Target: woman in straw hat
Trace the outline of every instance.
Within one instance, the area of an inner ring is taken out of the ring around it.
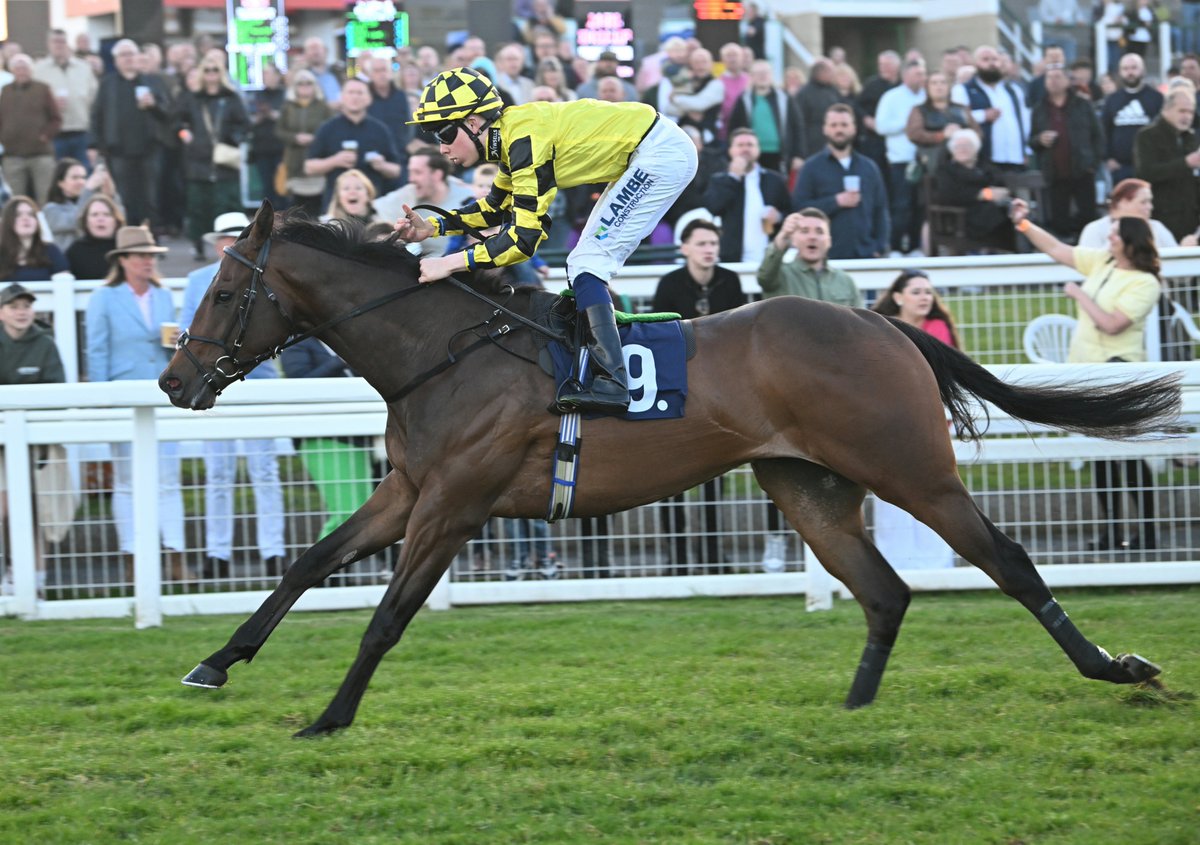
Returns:
[[[170,348],[162,344],[167,333],[174,339],[176,314],[171,294],[160,285],[156,258],[168,250],[157,245],[148,227],[124,226],[117,232],[115,248],[107,253],[110,266],[106,284],[93,293],[87,308],[86,321],[88,378],[92,382],[157,378],[171,357]],[[168,552],[165,567],[169,576],[181,581],[193,577],[183,564],[181,553],[185,547],[179,461],[176,443],[161,443],[159,459],[159,515],[162,543]],[[128,557],[134,550],[131,442],[112,443],[114,476],[112,507],[121,554]],[[131,558],[125,557],[126,575],[131,576]]]

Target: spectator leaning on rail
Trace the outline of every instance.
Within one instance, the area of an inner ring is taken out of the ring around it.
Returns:
[[[610,183],[589,217],[578,242],[567,258],[567,273],[574,286],[577,309],[586,316],[590,329],[589,350],[597,371],[589,389],[563,396],[560,402],[572,410],[612,412],[625,411],[629,403],[624,361],[607,284],[696,174],[697,157],[693,143],[676,124],[660,119],[652,107],[641,103],[612,103],[590,100],[555,103],[536,102],[504,108],[498,92],[483,75],[466,67],[444,71],[425,91],[414,120],[436,134],[443,154],[464,168],[489,160],[502,167],[488,196],[465,209],[427,220],[408,207],[395,228],[409,242],[461,231],[464,223],[480,229],[500,225],[499,232],[468,251],[421,259],[421,283],[435,282],[463,269],[514,264],[531,258],[546,235],[549,207],[559,189],[603,181]]]
[[[66,271],[68,266],[65,256],[54,243],[42,241],[37,205],[31,198],[24,196],[13,196],[4,206],[0,216],[0,281],[34,282],[47,280],[56,273]]]
[[[205,526],[206,560],[203,572],[205,578],[229,577],[233,546],[234,508],[234,484],[237,473],[237,443],[241,443],[254,493],[257,547],[262,557],[267,575],[282,575],[285,565],[283,497],[277,457],[272,439],[245,439],[240,441],[222,439],[204,441],[205,479]],[[211,248],[217,261],[189,273],[179,320],[180,327],[186,331],[218,270],[224,249],[233,245],[250,222],[244,213],[236,211],[220,214],[213,223],[213,230],[204,235],[204,240]],[[273,359],[260,365],[247,373],[246,380],[279,378]]]

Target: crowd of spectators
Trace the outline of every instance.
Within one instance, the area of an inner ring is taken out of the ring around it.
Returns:
[[[507,104],[587,98],[647,101],[689,133],[700,154],[699,172],[650,241],[675,245],[675,223],[698,212],[714,222],[683,229],[684,266],[670,284],[701,293],[690,306],[720,311],[721,262],[755,262],[766,295],[789,293],[861,306],[861,294],[827,259],[928,254],[928,207],[961,208],[974,252],[1028,250],[1009,213],[1015,184],[1039,184],[1041,225],[1064,243],[1105,236],[1123,216],[1143,217],[1160,245],[1194,242],[1200,223],[1200,144],[1196,130],[1200,57],[1184,53],[1164,80],[1148,79],[1139,35],[1124,34],[1107,74],[1097,78],[1090,62],[1051,45],[1027,81],[1012,58],[994,45],[950,46],[935,57],[884,49],[863,82],[841,48],[779,74],[764,57],[761,20],[750,14],[740,39],[711,52],[693,39],[670,37],[632,68],[607,51],[591,63],[575,54],[551,0],[535,0],[510,43],[488,44],[474,35],[443,51],[429,45],[358,57],[349,72],[330,58],[326,41],[310,37],[288,59],[287,73],[267,67],[262,90],[241,91],[230,76],[228,56],[207,37],[160,46],[119,39],[106,57],[52,29],[37,60],[12,41],[0,47],[0,139],[6,200],[0,219],[0,282],[36,281],[66,269],[79,278],[109,278],[88,309],[88,369],[91,378],[154,377],[164,354],[157,331],[176,316],[157,284],[155,237],[184,235],[200,264],[223,239],[213,221],[243,210],[239,187],[243,171],[254,170],[261,193],[279,208],[297,206],[315,217],[388,224],[404,205],[463,206],[488,187],[495,172],[462,173],[442,155],[434,138],[408,124],[424,84],[447,67],[470,66],[491,77]],[[311,443],[302,450],[314,478],[324,479],[331,529],[362,499],[363,468],[334,465],[347,444]],[[604,185],[564,190],[551,209],[568,248]],[[314,340],[283,362],[287,374],[345,375],[345,365]],[[178,549],[177,462],[164,455],[164,546]],[[228,542],[209,543],[209,574],[228,562]],[[277,571],[281,547],[273,528],[261,551]],[[229,454],[213,454],[209,468],[227,480]],[[122,552],[130,547],[127,512],[117,517]],[[448,238],[422,243],[425,254],[446,251]],[[1107,212],[1096,199],[1120,185]],[[1152,219],[1152,197],[1159,197],[1161,222]]]

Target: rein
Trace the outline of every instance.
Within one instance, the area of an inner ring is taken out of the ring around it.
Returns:
[[[194,365],[204,381],[219,395],[224,390],[216,385],[217,376],[228,379],[243,379],[249,370],[266,360],[277,357],[286,349],[342,323],[428,287],[420,283],[381,296],[299,334],[292,334],[286,342],[253,358],[243,360],[237,357],[244,342],[260,287],[267,299],[274,304],[291,329],[294,323],[276,294],[266,282],[264,276],[271,247],[271,238],[267,237],[254,262],[231,247],[225,247],[223,253],[252,271],[251,281],[238,308],[237,335],[230,345],[227,340],[234,326],[220,339],[194,335],[184,329],[176,344]],[[456,354],[448,349],[446,359],[417,375],[398,391],[384,398],[387,403],[397,401],[476,350],[490,343],[509,353],[526,360],[498,343],[498,339],[511,332],[509,324],[489,328],[490,323],[502,313],[524,326],[553,340],[565,341],[564,335],[548,329],[482,294],[453,275],[447,279],[453,286],[480,300],[493,309],[492,314],[481,323],[453,334],[450,343],[465,331],[482,328],[488,329],[485,334]],[[212,370],[207,370],[189,347],[191,341],[211,344],[220,347],[224,354],[213,363]],[[418,205],[445,214],[442,209]],[[477,230],[467,227],[478,237]]]

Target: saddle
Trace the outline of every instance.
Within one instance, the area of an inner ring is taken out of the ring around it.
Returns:
[[[572,362],[578,360],[580,349],[586,345],[583,335],[583,325],[578,319],[573,292],[568,290],[557,295],[547,291],[534,291],[531,296],[529,317],[536,323],[564,337],[566,341],[560,345]],[[683,320],[680,314],[673,312],[634,314],[618,310],[614,312],[618,328],[640,323],[678,322],[684,340],[686,361],[693,358],[696,350],[694,332],[691,322]],[[542,370],[552,378],[558,375],[551,346],[558,342],[538,333],[534,333],[538,354],[538,363]]]

